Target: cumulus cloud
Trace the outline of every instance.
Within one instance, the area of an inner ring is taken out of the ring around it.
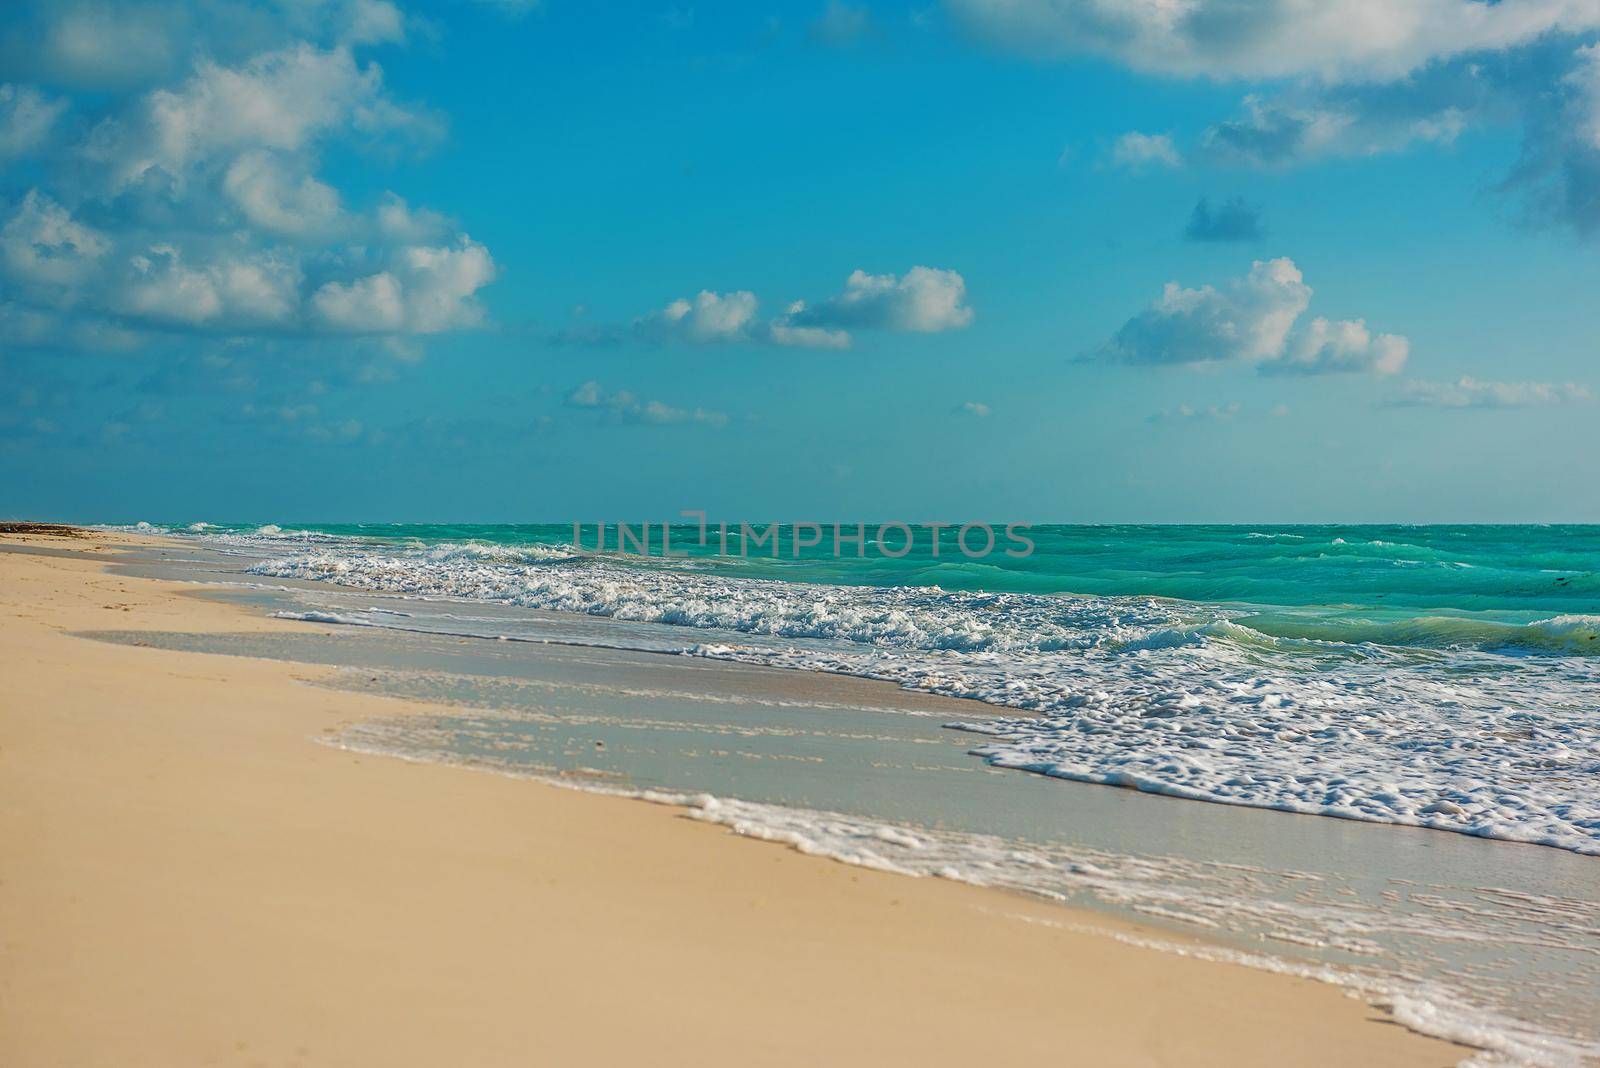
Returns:
[[[1131,131],[1121,136],[1113,146],[1110,157],[1111,163],[1116,166],[1132,169],[1140,169],[1156,166],[1171,168],[1180,167],[1183,162],[1182,156],[1168,134],[1147,134],[1136,131]]]
[[[340,198],[337,191],[308,174],[294,174],[277,155],[264,151],[252,151],[240,155],[226,170],[222,183],[223,190],[249,222],[265,230],[288,235],[303,235],[325,232],[337,221],[340,211]]]
[[[390,0],[347,0],[339,9],[334,28],[337,39],[344,43],[369,45],[401,42],[406,38],[407,21],[400,9]]]
[[[291,154],[306,149],[314,140],[335,131],[372,134],[398,131],[429,134],[433,118],[398,106],[383,93],[381,72],[375,64],[359,65],[348,48],[322,50],[305,43],[256,56],[235,68],[202,59],[193,75],[177,89],[156,89],[141,99],[128,115],[105,119],[93,132],[87,154],[106,167],[113,192],[153,179],[182,188],[192,170],[222,155],[256,148]]]
[[[901,276],[853,271],[841,292],[814,304],[793,300],[777,318],[763,319],[758,315],[759,301],[752,291],[715,292],[703,289],[694,299],[680,298],[634,322],[635,334],[658,341],[703,344],[742,342],[792,347],[839,350],[851,347],[854,329],[931,333],[966,327],[973,320],[973,311],[966,302],[965,280],[956,271],[916,266]]]
[[[483,320],[483,311],[474,294],[493,279],[496,267],[484,246],[463,236],[456,245],[447,247],[413,247],[402,249],[391,268],[347,282],[329,281],[317,290],[310,301],[316,321],[335,331],[370,334],[430,334],[475,326]]]
[[[966,401],[959,405],[956,410],[957,414],[967,415],[979,418],[987,418],[991,413],[990,407],[985,403],[973,401]]]
[[[116,285],[113,298],[126,315],[158,325],[197,327],[216,325],[244,331],[265,328],[283,328],[291,326],[298,312],[300,271],[296,262],[267,253],[221,256],[199,265],[186,264],[179,249],[163,245],[151,248],[148,253],[131,257],[129,274]]]
[[[750,340],[758,303],[754,294],[748,291],[737,291],[724,294],[703,290],[692,300],[681,298],[670,302],[665,308],[637,321],[636,328],[641,334],[659,340],[674,340],[698,344]]]
[[[403,198],[391,192],[387,194],[375,213],[378,235],[381,239],[412,244],[435,242],[449,235],[450,225],[447,219],[439,213],[428,209],[412,209]]]
[[[1397,373],[1404,367],[1409,355],[1409,341],[1405,337],[1392,334],[1371,334],[1363,320],[1332,321],[1318,317],[1291,340],[1282,358],[1263,368],[1277,372],[1299,374],[1316,374],[1354,372],[1388,375]]]
[[[1265,235],[1259,209],[1247,203],[1240,197],[1233,197],[1214,208],[1208,199],[1202,198],[1192,211],[1184,232],[1184,237],[1192,241],[1216,243],[1258,241]]]
[[[1483,65],[1463,63],[1459,68],[1433,69],[1397,87],[1360,85],[1295,91],[1274,97],[1246,96],[1242,113],[1206,128],[1194,153],[1207,163],[1278,169],[1332,156],[1368,156],[1398,151],[1419,143],[1447,144],[1455,141],[1471,122],[1489,112],[1492,94]]]
[[[48,98],[35,87],[26,85],[0,84],[0,160],[11,159],[32,153],[44,143],[51,129],[67,106],[65,100]]]
[[[1312,291],[1291,259],[1281,258],[1255,262],[1247,276],[1226,282],[1219,288],[1185,289],[1175,282],[1167,283],[1159,300],[1124,324],[1105,347],[1105,355],[1116,362],[1135,364],[1190,364],[1233,361],[1258,362],[1282,356],[1292,326],[1309,305]]]
[[[1251,95],[1244,100],[1245,113],[1240,117],[1219,122],[1205,130],[1201,142],[1201,155],[1212,161],[1267,167],[1284,165],[1332,149],[1353,123],[1351,116],[1326,107],[1296,106],[1282,102],[1268,102]]]
[[[793,326],[786,320],[780,319],[769,325],[769,336],[773,342],[781,346],[839,350],[849,348],[852,342],[850,334],[844,330],[812,326]],[[791,315],[804,311],[803,302],[796,302],[790,309]]]
[[[644,400],[628,390],[607,391],[597,381],[589,380],[580,385],[567,396],[566,403],[569,407],[594,411],[622,422],[656,424],[694,424],[721,426],[729,422],[726,414],[701,408],[689,409],[678,408],[656,400]]]
[[[1497,188],[1514,199],[1530,222],[1568,226],[1584,236],[1600,232],[1600,46],[1553,35],[1497,52],[1471,54],[1437,62],[1396,81],[1328,84],[1311,82],[1245,98],[1241,114],[1209,126],[1190,153],[1195,159],[1212,164],[1280,169],[1334,157],[1365,157],[1454,142],[1468,130],[1487,127],[1521,128],[1523,152]]]
[[[1600,7],[1585,0],[1523,0],[1494,4],[1471,0],[1324,0],[1313,4],[1297,0],[1195,0],[1180,4],[1134,0],[946,0],[961,23],[989,41],[1033,55],[1062,56],[1085,54],[1105,56],[1138,70],[1169,75],[1194,75],[1225,79],[1268,79],[1313,76],[1326,81],[1396,80],[1439,59],[1530,43],[1550,33],[1577,33],[1600,28]]]
[[[103,338],[108,344],[175,332],[236,337],[286,335],[379,335],[395,346],[401,337],[477,327],[486,317],[478,294],[497,274],[491,253],[433,210],[412,207],[391,192],[375,205],[348,207],[340,191],[317,174],[321,151],[334,140],[361,148],[376,137],[398,136],[420,144],[438,130],[434,115],[393,101],[377,64],[357,59],[356,48],[403,38],[406,20],[390,0],[302,0],[280,7],[217,0],[203,12],[111,0],[96,6],[66,0],[59,6],[28,7],[22,20],[79,59],[98,56],[110,31],[197,53],[166,85],[72,100],[85,122],[58,135],[56,117],[66,105],[25,86],[0,87],[0,155],[51,143],[51,152],[74,163],[9,204],[0,199],[0,274],[9,284],[0,300],[0,342],[38,347],[67,346],[76,339]],[[229,61],[229,49],[266,39],[275,47]],[[11,59],[14,42],[0,30],[0,55]],[[127,81],[113,70],[106,85]]]
[[[34,301],[29,320],[13,300],[9,323],[34,322],[26,334],[7,332],[13,342],[50,335],[39,325],[44,319],[71,316],[128,320],[128,325],[234,334],[305,332],[424,335],[478,326],[485,315],[476,293],[495,278],[495,265],[486,248],[464,235],[448,246],[399,246],[388,252],[385,269],[346,280],[329,280],[312,287],[298,250],[282,246],[247,248],[202,242],[135,245],[86,226],[48,196],[32,190],[0,229],[0,272],[15,285],[15,295]]]
[[[930,333],[962,328],[970,324],[974,313],[967,303],[964,277],[952,270],[915,266],[901,276],[891,274],[873,275],[858,269],[847,278],[843,292],[815,305],[792,305],[787,320],[792,326],[821,328],[825,330],[880,329]]]
[[[1360,157],[1452,143],[1469,130],[1489,126],[1522,128],[1523,156],[1499,188],[1516,197],[1532,221],[1569,226],[1584,236],[1600,232],[1600,77],[1600,4],[1592,0],[1327,0],[1315,3],[1287,0],[946,0],[959,22],[990,42],[1039,56],[1100,55],[1137,70],[1167,75],[1273,83],[1244,98],[1240,113],[1213,123],[1189,146],[1129,141],[1112,154],[1128,162],[1170,166],[1174,160],[1279,169],[1331,157]]]
[[[1167,284],[1157,302],[1127,321],[1099,351],[1099,357],[1114,362],[1138,365],[1187,365],[1248,363],[1267,371],[1312,374],[1347,372],[1395,373],[1403,366],[1410,347],[1404,337],[1387,334],[1372,336],[1362,320],[1333,322],[1319,317],[1296,335],[1295,325],[1310,304],[1313,292],[1293,260],[1280,258],[1254,262],[1248,274],[1215,287],[1185,288],[1174,282]]]
[[[111,245],[104,235],[77,221],[62,205],[37,190],[30,190],[0,232],[0,253],[8,279],[22,286],[69,286],[91,275]]]
[[[1470,408],[1515,408],[1587,401],[1592,395],[1589,387],[1575,383],[1513,382],[1484,381],[1465,376],[1453,382],[1408,381],[1385,403],[1395,407],[1417,406],[1459,409]]]

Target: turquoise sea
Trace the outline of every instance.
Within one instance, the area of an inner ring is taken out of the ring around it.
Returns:
[[[857,525],[843,524],[837,548],[832,524],[801,532],[799,548],[794,525],[780,525],[773,540],[750,546],[738,523],[727,524],[726,553],[715,523],[703,536],[699,525],[673,525],[670,550],[687,558],[675,565],[745,577],[854,586],[922,587],[1001,593],[1143,596],[1252,607],[1244,624],[1271,636],[1442,647],[1470,645],[1600,656],[1600,630],[1582,625],[1544,628],[1526,626],[1559,616],[1600,618],[1600,525],[1451,526],[1047,525],[1013,528],[1034,545],[1026,557],[997,522],[993,551],[970,559],[960,545],[960,525],[914,526],[905,556],[890,556],[908,545],[903,532],[863,524],[864,546],[856,545]],[[399,548],[456,544],[605,548],[609,559],[620,565],[675,566],[663,558],[663,525],[630,524],[624,554],[617,524],[291,524],[280,529]],[[208,536],[255,536],[261,524],[206,524]],[[976,554],[986,539],[973,531],[965,545]],[[747,529],[765,536],[768,524],[751,523]],[[652,560],[636,559],[645,540]]]

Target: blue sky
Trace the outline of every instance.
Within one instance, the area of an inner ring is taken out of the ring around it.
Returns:
[[[687,508],[762,520],[989,518],[1020,521],[1600,521],[1595,351],[1600,339],[1600,5],[1579,0],[1463,0],[1197,1],[1179,18],[1136,0],[949,0],[942,4],[401,4],[378,0],[212,0],[191,4],[21,3],[0,44],[0,513],[91,520],[599,520],[668,518]]]

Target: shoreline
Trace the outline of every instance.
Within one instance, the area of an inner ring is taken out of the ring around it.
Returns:
[[[1144,928],[987,888],[873,872],[739,837],[673,809],[455,767],[374,757],[316,743],[352,721],[440,711],[424,704],[301,685],[336,668],[96,643],[66,632],[99,629],[318,633],[325,629],[184,595],[182,584],[109,574],[96,559],[112,547],[166,542],[97,532],[84,539],[25,534],[0,538],[0,546],[45,546],[56,554],[0,552],[0,658],[17,669],[0,752],[0,827],[9,860],[0,895],[7,950],[0,1007],[0,1059],[8,1063],[570,1063],[649,1059],[657,1063],[964,1062],[1062,1054],[1133,1064],[1454,1064],[1470,1050],[1410,1032],[1332,985],[1128,945]]]

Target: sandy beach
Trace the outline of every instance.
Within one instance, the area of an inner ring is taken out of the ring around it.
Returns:
[[[1133,925],[1003,892],[868,871],[740,837],[671,808],[459,768],[355,754],[316,741],[362,719],[440,709],[306,685],[330,668],[93,642],[73,633],[105,629],[222,632],[315,630],[185,595],[180,584],[108,574],[103,563],[133,536],[0,536],[0,929],[0,1064],[41,1065],[832,1064],[1091,1062],[1127,1065],[1452,1065],[1470,1051],[1412,1033],[1334,986],[1132,946]]]

